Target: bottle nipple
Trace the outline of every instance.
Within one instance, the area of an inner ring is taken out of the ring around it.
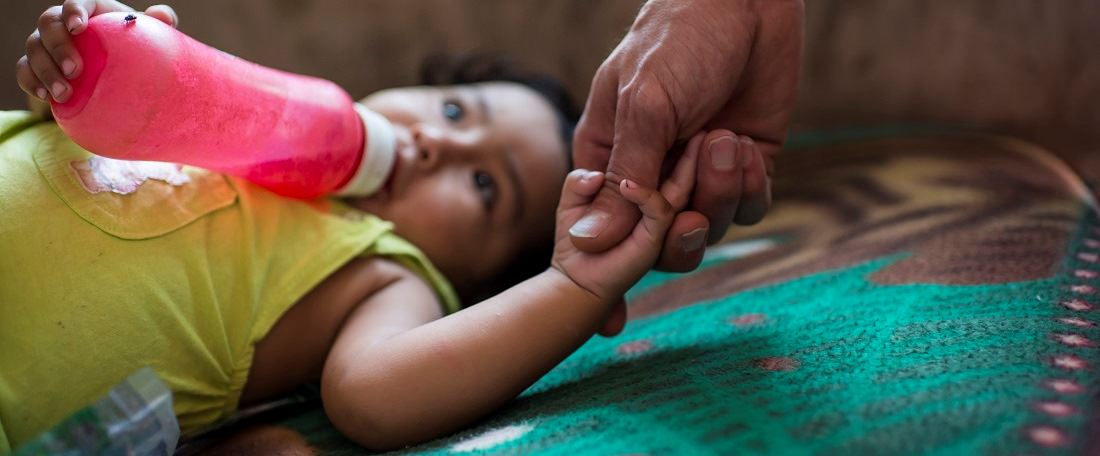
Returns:
[[[363,155],[358,169],[345,186],[335,193],[336,196],[368,196],[378,191],[387,180],[395,163],[396,147],[396,139],[393,126],[385,117],[368,109],[360,103],[355,103],[355,109],[362,119],[365,130],[365,137],[363,149]]]

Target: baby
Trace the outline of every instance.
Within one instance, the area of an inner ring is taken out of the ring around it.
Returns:
[[[284,199],[238,179],[185,167],[186,179],[168,183],[151,176],[127,194],[100,190],[88,169],[105,165],[64,137],[56,125],[19,112],[0,113],[0,290],[0,453],[15,448],[91,401],[141,366],[151,366],[173,391],[174,407],[185,435],[230,415],[241,406],[275,398],[305,383],[320,383],[325,411],[334,425],[351,439],[371,449],[392,449],[445,435],[471,423],[515,397],[592,336],[627,290],[655,263],[672,218],[685,207],[694,185],[695,162],[703,134],[696,135],[660,189],[644,188],[631,181],[607,182],[600,171],[569,170],[570,110],[559,93],[539,83],[499,76],[462,78],[463,84],[392,89],[372,94],[362,102],[394,123],[399,135],[398,168],[383,190],[369,198],[304,202]],[[81,62],[71,45],[71,34],[80,33],[91,15],[125,8],[112,0],[69,0],[43,14],[17,70],[21,87],[33,96],[66,101],[72,90],[65,80],[81,73]],[[623,243],[598,255],[574,249],[567,232],[602,186],[613,186],[644,215]],[[174,25],[175,13],[160,5],[146,13]],[[531,277],[511,286],[526,263],[538,265]],[[459,296],[470,306],[458,313]]]

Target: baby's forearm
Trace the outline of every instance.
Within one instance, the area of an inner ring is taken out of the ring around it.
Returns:
[[[351,437],[370,446],[390,448],[422,441],[452,432],[476,420],[515,397],[580,346],[596,332],[608,314],[610,305],[578,286],[562,273],[552,268],[490,299],[452,315],[405,332],[372,346],[360,355],[364,365],[353,380],[363,393],[362,402],[353,407],[367,415],[361,432],[370,434]]]

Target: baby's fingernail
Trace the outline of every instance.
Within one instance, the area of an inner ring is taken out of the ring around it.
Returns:
[[[625,179],[622,181],[626,187],[630,189],[634,189],[638,187],[637,183],[629,179]]]
[[[70,59],[65,59],[62,63],[62,69],[63,73],[67,76],[71,75],[75,69],[75,63]]]
[[[681,236],[681,245],[684,252],[693,252],[702,247],[707,237],[707,228],[698,228],[682,235]]]
[[[78,16],[73,16],[68,20],[67,27],[70,33],[72,33],[83,23],[82,19]]]
[[[45,88],[37,88],[35,92],[38,98],[44,101],[47,101],[48,93]]]
[[[710,142],[708,148],[711,158],[711,164],[717,171],[729,171],[734,168],[736,161],[736,144],[732,137],[727,136],[723,136]]]
[[[570,228],[569,232],[572,236],[580,238],[596,238],[606,227],[610,216],[604,212],[598,211],[593,211],[580,219]]]
[[[742,167],[746,167],[751,164],[756,153],[753,153],[756,151],[753,140],[747,136],[741,136],[740,141],[742,144],[743,150],[749,153],[742,153],[741,156],[742,163],[741,164]]]
[[[51,90],[52,94],[55,99],[66,91],[65,85],[60,82],[56,82],[51,85]]]

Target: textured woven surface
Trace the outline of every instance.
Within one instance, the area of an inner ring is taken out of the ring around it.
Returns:
[[[1085,185],[1051,155],[1025,144],[992,138],[951,136],[852,142],[790,153],[781,158],[775,208],[762,225],[731,231],[722,245],[712,248],[702,269],[689,275],[651,274],[630,293],[631,320],[621,337],[593,339],[507,407],[464,432],[407,450],[411,453],[483,452],[509,454],[629,453],[1022,454],[1074,454],[1100,451],[1100,383],[1098,379],[1100,328],[1100,230]],[[331,455],[361,452],[330,428],[319,409],[313,408],[278,421],[302,434],[311,445]]]

